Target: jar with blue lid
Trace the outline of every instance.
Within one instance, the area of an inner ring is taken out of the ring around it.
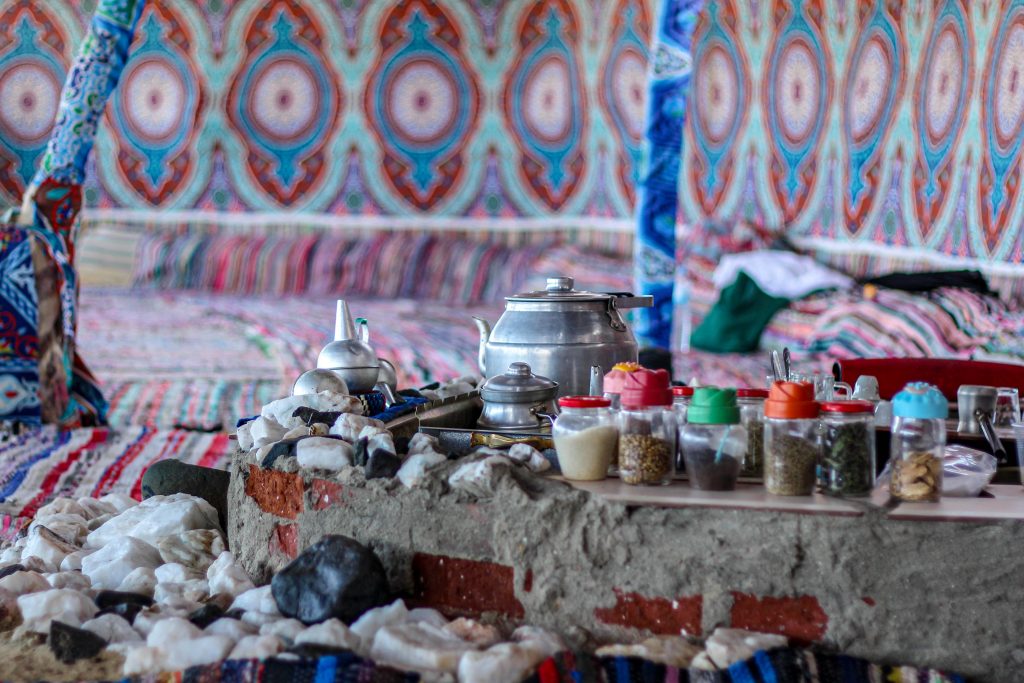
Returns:
[[[938,388],[926,383],[918,382],[909,384],[893,398],[892,407],[894,417],[891,436],[890,463],[891,474],[890,491],[892,496],[901,500],[920,502],[936,502],[941,498],[942,484],[942,462],[946,441],[946,420],[949,409],[948,401]]]

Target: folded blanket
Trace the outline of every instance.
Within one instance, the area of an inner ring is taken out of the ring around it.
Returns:
[[[772,296],[795,300],[817,291],[829,289],[849,289],[855,284],[852,279],[819,263],[810,257],[783,250],[760,250],[723,256],[713,275],[713,282],[718,289],[723,289],[735,281],[739,273],[745,273],[757,283],[761,290]]]

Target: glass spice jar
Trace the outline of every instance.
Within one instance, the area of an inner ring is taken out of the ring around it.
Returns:
[[[572,396],[559,399],[560,413],[551,431],[562,475],[568,480],[589,481],[604,479],[616,453],[618,442],[618,430],[615,418],[609,409],[610,399],[594,396]]]
[[[768,389],[742,388],[736,390],[737,402],[740,413],[740,422],[747,432],[747,448],[740,476],[761,479],[763,475],[764,451],[764,404],[769,394]]]
[[[827,401],[821,404],[822,459],[819,474],[819,485],[824,493],[842,496],[864,496],[870,494],[874,484],[876,452],[874,414],[874,404],[866,400]]]
[[[621,409],[619,413],[619,430],[618,465],[620,478],[624,483],[634,485],[665,485],[671,482],[674,468],[676,437],[675,419],[672,409],[672,396],[669,386],[668,371],[643,369],[629,374],[624,381],[621,397]]]
[[[946,429],[945,420],[948,415],[949,403],[939,389],[926,383],[909,383],[892,401],[894,418],[891,433],[890,460],[891,477],[890,482],[890,494],[895,498],[907,501],[936,502],[941,498],[943,472],[942,463],[946,440]]]
[[[735,489],[747,449],[747,432],[740,422],[740,411],[737,403],[735,390],[703,387],[695,390],[688,417],[688,423],[681,427],[679,441],[690,485],[698,490],[726,491]]]
[[[685,465],[683,461],[680,437],[687,422],[687,412],[694,393],[694,388],[687,386],[673,386],[671,389],[673,397],[673,403],[672,407],[674,412],[676,433],[677,437],[676,444],[676,460],[675,465],[677,473],[685,470]]]
[[[769,494],[788,496],[812,495],[816,482],[816,470],[819,457],[818,426],[819,404],[814,400],[815,392],[814,384],[809,382],[790,382],[778,381],[773,384],[765,404],[764,453],[764,484]]]

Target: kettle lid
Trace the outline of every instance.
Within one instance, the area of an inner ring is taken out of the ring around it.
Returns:
[[[557,392],[558,383],[548,378],[533,374],[529,364],[522,362],[512,362],[505,374],[494,376],[488,379],[481,388],[481,396],[484,401],[502,403],[528,403],[553,399]]]
[[[520,293],[507,297],[507,301],[606,301],[611,298],[611,294],[576,290],[574,279],[570,277],[548,277],[546,281],[546,289]]]

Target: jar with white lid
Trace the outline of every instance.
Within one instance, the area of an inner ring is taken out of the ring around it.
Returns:
[[[610,409],[610,399],[597,396],[572,396],[559,399],[560,414],[554,425],[552,432],[555,447],[562,474],[566,479],[580,481],[593,481],[605,478],[615,456],[618,445],[618,429],[614,415]]]

